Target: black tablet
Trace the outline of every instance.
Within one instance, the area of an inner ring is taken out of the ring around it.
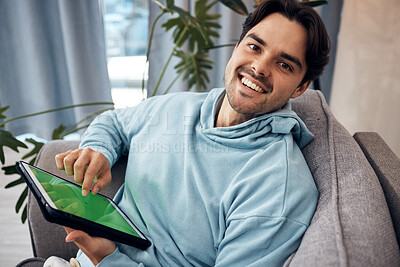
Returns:
[[[18,170],[37,200],[41,210],[46,220],[50,222],[55,223],[75,229],[84,231],[93,236],[103,237],[117,242],[133,246],[144,250],[150,246],[150,242],[136,227],[116,204],[109,198],[103,195],[99,194],[94,195],[90,193],[86,196],[82,196],[82,188],[78,185],[48,172],[31,165],[21,160],[18,165]]]

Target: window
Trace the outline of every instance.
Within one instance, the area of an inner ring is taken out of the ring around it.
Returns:
[[[144,77],[146,85],[147,79],[146,55],[148,32],[148,21],[149,13],[148,0],[100,0],[103,8],[103,19],[104,23],[106,47],[108,69],[112,90],[112,97],[116,108],[119,108],[136,105],[146,97],[146,89],[142,92],[142,80]]]

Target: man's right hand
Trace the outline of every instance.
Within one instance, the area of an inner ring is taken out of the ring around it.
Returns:
[[[70,150],[63,153],[57,154],[55,158],[58,169],[66,171],[67,175],[74,175],[74,180],[77,182],[82,183],[82,195],[86,196],[89,194],[93,181],[94,183],[92,193],[95,194],[106,187],[111,181],[111,170],[109,161],[102,153],[94,151],[89,148],[82,149]]]

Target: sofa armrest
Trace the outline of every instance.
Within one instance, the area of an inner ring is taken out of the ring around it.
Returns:
[[[385,195],[392,219],[398,243],[400,244],[400,160],[396,155],[379,135],[377,132],[359,132],[354,134],[354,138],[357,142],[374,170],[379,180]]]

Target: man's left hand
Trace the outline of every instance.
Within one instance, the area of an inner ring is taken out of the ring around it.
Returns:
[[[116,248],[115,243],[107,239],[98,237],[93,237],[82,231],[71,229],[73,228],[64,227],[67,233],[65,240],[67,242],[74,242],[83,253],[91,260],[94,265],[96,265],[104,258],[114,252]]]

